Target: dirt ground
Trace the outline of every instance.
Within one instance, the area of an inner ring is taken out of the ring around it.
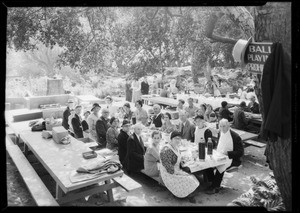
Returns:
[[[141,184],[142,188],[136,190],[128,193],[120,187],[113,189],[114,197],[115,201],[110,203],[107,200],[106,195],[102,193],[94,195],[61,205],[64,206],[225,206],[230,202],[248,190],[251,186],[250,176],[252,175],[260,179],[266,178],[271,171],[265,161],[265,156],[263,155],[265,148],[259,148],[252,146],[245,148],[245,154],[242,159],[242,166],[237,172],[231,173],[225,173],[222,183],[223,188],[219,193],[212,195],[206,195],[201,187],[196,199],[196,203],[191,203],[186,199],[180,199],[173,196],[165,187],[161,186],[154,180],[142,174],[137,174],[131,177]],[[7,153],[6,159],[7,171],[7,202],[8,206],[34,206],[36,205],[30,194],[17,169]],[[33,155],[27,157],[53,196],[55,195],[55,183],[51,177],[43,167]]]

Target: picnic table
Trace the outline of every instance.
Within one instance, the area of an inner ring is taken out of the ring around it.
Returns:
[[[154,104],[160,104],[169,106],[173,107],[177,107],[178,103],[178,100],[170,98],[164,97],[151,97],[147,99],[148,102],[152,102]]]
[[[113,178],[121,177],[124,171],[120,170],[112,174],[104,173],[96,177],[84,181],[76,182],[71,182],[71,176],[76,174],[76,170],[80,167],[90,162],[99,160],[100,155],[96,158],[87,160],[82,157],[82,153],[86,151],[91,151],[90,147],[90,143],[86,144],[72,137],[71,138],[71,143],[66,145],[59,144],[55,143],[53,139],[46,139],[42,138],[41,132],[23,132],[19,135],[24,142],[26,149],[30,149],[32,152],[52,177],[56,183],[56,198],[58,203],[64,203],[103,191],[107,191],[108,199],[109,201],[113,201],[113,193],[112,188],[120,186],[116,182],[112,182]]]

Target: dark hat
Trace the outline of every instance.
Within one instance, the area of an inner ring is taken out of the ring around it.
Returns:
[[[122,127],[126,125],[128,126],[131,125],[130,121],[126,119],[124,119],[122,125]]]
[[[128,102],[123,105],[127,107],[130,108],[130,104]]]
[[[94,103],[92,108],[91,111],[93,111],[95,107],[100,107],[101,109],[101,107],[98,103]]]
[[[171,140],[175,137],[179,136],[182,137],[180,132],[176,131],[173,131],[171,134],[170,138]]]

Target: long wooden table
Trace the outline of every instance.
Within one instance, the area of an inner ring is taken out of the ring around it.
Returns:
[[[92,144],[86,144],[73,138],[72,139],[70,144],[65,145],[57,144],[51,139],[43,139],[40,132],[24,132],[19,135],[24,142],[26,149],[30,149],[43,166],[56,182],[56,198],[59,204],[64,203],[103,191],[107,191],[109,201],[113,201],[113,195],[112,188],[118,187],[120,185],[111,179],[124,175],[122,170],[112,174],[105,173],[97,178],[75,183],[70,180],[70,175],[75,173],[78,168],[88,163],[99,160],[97,156],[97,158],[87,160],[82,157],[82,153],[86,151],[91,151],[90,146]]]
[[[161,97],[151,97],[147,99],[149,101],[147,102],[152,102],[154,104],[161,104],[173,107],[177,107],[178,103],[178,100],[172,99],[173,98]]]

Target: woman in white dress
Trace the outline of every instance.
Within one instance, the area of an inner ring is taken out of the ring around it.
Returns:
[[[138,78],[135,78],[132,83],[131,85],[132,89],[132,102],[135,103],[136,101],[141,99],[141,84],[138,80]]]
[[[184,171],[180,168],[181,156],[179,150],[179,145],[181,141],[181,133],[177,131],[171,132],[171,141],[161,149],[160,156],[161,161],[160,170],[162,180],[164,184],[173,195],[179,198],[187,197],[191,199],[190,202],[194,202],[193,201],[197,188],[200,184],[198,180],[195,176]]]

